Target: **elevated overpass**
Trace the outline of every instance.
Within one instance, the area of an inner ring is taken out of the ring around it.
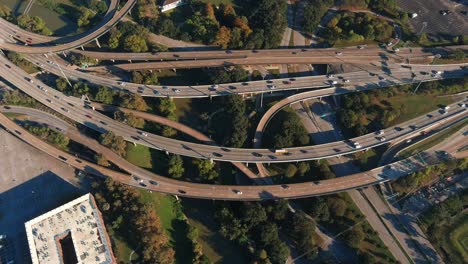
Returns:
[[[269,163],[298,161],[319,159],[344,155],[378,146],[423,130],[427,127],[466,114],[466,108],[455,104],[447,115],[434,111],[431,118],[423,116],[399,125],[401,129],[389,128],[386,132],[386,140],[382,142],[372,133],[352,140],[359,142],[362,148],[354,148],[352,143],[348,141],[343,141],[320,145],[290,148],[287,149],[287,155],[276,155],[274,149],[247,149],[229,148],[200,144],[167,138],[147,133],[118,122],[91,109],[77,98],[69,97],[49,87],[9,62],[5,57],[1,56],[0,74],[9,82],[45,105],[75,121],[99,132],[111,131],[128,141],[148,146],[148,147],[176,154],[198,158],[233,162],[256,163]]]

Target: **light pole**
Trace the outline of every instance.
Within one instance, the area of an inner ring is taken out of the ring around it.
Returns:
[[[422,84],[423,80],[421,80],[413,92],[415,94],[420,86]],[[435,59],[437,59],[441,57],[441,56],[440,54],[436,54],[434,59],[431,63],[430,65],[432,65],[435,61]]]

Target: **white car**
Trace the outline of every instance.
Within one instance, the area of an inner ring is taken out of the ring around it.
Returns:
[[[327,77],[328,78],[333,78],[336,76],[332,74],[328,74]]]
[[[215,84],[216,85],[212,85],[211,88],[216,90],[217,88],[218,90],[219,86]]]
[[[336,55],[340,56],[344,53],[341,52],[336,52]]]
[[[270,89],[276,89],[276,86],[274,85],[267,85],[267,88]]]
[[[242,195],[242,191],[238,190],[233,190],[235,194],[240,195]]]
[[[336,81],[330,81],[330,83],[334,85],[339,83]]]
[[[343,82],[348,83],[351,81],[348,79],[344,79]]]
[[[383,132],[385,131],[381,130],[377,132],[377,135],[382,135],[385,133]]]
[[[379,137],[379,141],[382,142],[386,141],[386,139],[383,135],[382,137]]]
[[[359,149],[363,147],[357,142],[354,142],[353,144],[355,149]]]

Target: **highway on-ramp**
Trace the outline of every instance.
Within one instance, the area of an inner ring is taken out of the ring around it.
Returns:
[[[4,39],[0,40],[0,48],[22,53],[31,54],[44,54],[62,52],[80,47],[98,38],[107,32],[121,20],[132,8],[136,2],[136,0],[128,0],[120,10],[117,10],[118,2],[114,0],[109,7],[109,12],[105,15],[103,20],[99,22],[96,26],[84,33],[75,36],[55,39],[51,42],[29,45],[23,45],[7,42]],[[11,27],[11,23],[5,20],[0,18],[0,27],[4,28]],[[17,35],[17,33],[10,32],[12,37]],[[16,32],[20,31],[18,28]]]

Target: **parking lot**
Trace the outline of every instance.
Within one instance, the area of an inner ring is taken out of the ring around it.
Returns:
[[[413,32],[419,35],[423,32],[427,32],[428,36],[436,39],[447,38],[460,35],[468,35],[468,15],[461,13],[463,12],[468,11],[468,0],[400,0],[399,3],[401,9],[411,13],[416,13],[419,15],[415,18],[410,18],[410,23],[413,28]],[[444,10],[448,10],[449,12],[446,16],[440,13]]]
[[[29,252],[26,237],[24,222],[31,219],[68,201],[80,194],[82,190],[74,186],[77,182],[74,177],[75,173],[73,169],[24,143],[15,137],[0,129],[0,174],[0,235],[6,235],[6,239],[2,241],[3,247],[0,251],[0,263],[6,263],[10,260],[14,260],[14,263],[30,263]],[[63,180],[62,176],[68,178],[70,182]]]
[[[456,193],[460,192],[468,187],[468,172],[463,173],[463,174],[441,180],[436,183],[432,185],[419,190],[403,201],[402,206],[403,211],[411,214],[416,216],[423,212],[432,206],[432,205],[437,204],[443,201]]]

